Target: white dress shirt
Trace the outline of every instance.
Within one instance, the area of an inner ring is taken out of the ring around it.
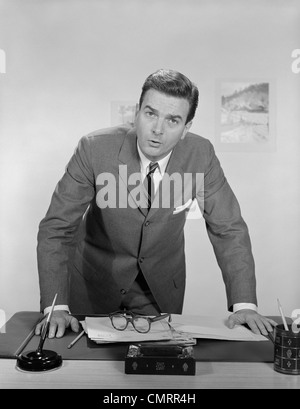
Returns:
[[[164,176],[165,170],[172,152],[171,151],[168,155],[161,159],[156,161],[159,165],[155,170],[153,174],[154,190],[156,194],[159,184]],[[141,180],[143,184],[145,178],[149,171],[150,162],[151,163],[155,161],[150,161],[143,153],[140,148],[138,144],[137,147],[140,158],[141,172]]]

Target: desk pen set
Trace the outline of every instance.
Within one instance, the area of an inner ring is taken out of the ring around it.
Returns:
[[[48,350],[44,350],[43,346],[49,331],[50,323],[57,295],[55,295],[52,305],[51,310],[46,320],[43,325],[40,337],[40,341],[37,349],[17,356],[17,368],[25,371],[38,372],[46,371],[51,370],[58,368],[62,365],[62,357],[54,351]]]

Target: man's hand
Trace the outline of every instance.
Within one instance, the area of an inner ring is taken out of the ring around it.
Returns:
[[[70,327],[75,332],[79,332],[79,323],[77,319],[70,315],[67,311],[61,310],[54,310],[51,318],[48,337],[51,338],[55,337],[59,338],[63,336],[66,328]],[[46,320],[47,316],[36,326],[35,333],[36,335],[40,335],[43,324]]]
[[[228,320],[228,324],[229,328],[233,328],[236,325],[247,324],[252,331],[256,334],[261,334],[267,336],[269,332],[273,332],[273,326],[275,326],[278,324],[274,320],[270,319],[259,314],[255,311],[250,309],[242,309],[229,316]]]

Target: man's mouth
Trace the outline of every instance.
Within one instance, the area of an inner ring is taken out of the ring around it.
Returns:
[[[161,142],[156,140],[149,140],[149,145],[152,146],[157,147],[161,145]]]

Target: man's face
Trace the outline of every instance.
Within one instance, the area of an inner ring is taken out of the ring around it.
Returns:
[[[169,96],[152,89],[145,93],[142,105],[136,117],[136,126],[138,142],[140,148],[143,153],[149,160],[154,161],[160,160],[170,152],[180,140],[184,138],[192,123],[191,121],[186,124],[186,120],[189,112],[189,102],[185,99]]]

